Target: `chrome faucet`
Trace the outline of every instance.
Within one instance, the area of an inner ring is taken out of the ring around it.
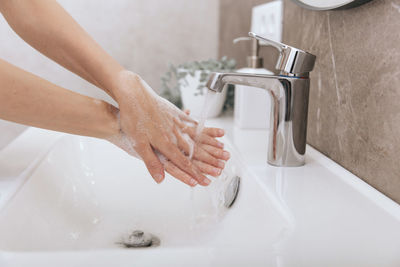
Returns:
[[[257,34],[250,32],[249,36],[258,40],[266,45],[274,47],[279,51],[279,58],[275,68],[279,71],[279,75],[263,75],[236,73],[211,73],[206,86],[211,90],[220,93],[227,84],[235,84],[261,88],[266,90],[271,97],[271,113],[269,133],[268,163],[275,166],[302,166],[305,162],[306,138],[310,80],[309,79],[309,72],[313,69],[316,58],[316,56],[296,48],[258,36]]]

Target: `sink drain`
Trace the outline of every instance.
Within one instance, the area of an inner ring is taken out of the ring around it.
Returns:
[[[226,208],[230,208],[232,206],[236,199],[239,191],[240,183],[240,178],[239,176],[235,176],[231,181],[226,188],[224,196],[224,204]]]
[[[126,248],[140,248],[158,246],[160,243],[160,239],[155,236],[149,233],[145,233],[145,232],[140,230],[136,230],[131,233],[125,237],[122,238],[122,241],[116,243],[121,245]]]

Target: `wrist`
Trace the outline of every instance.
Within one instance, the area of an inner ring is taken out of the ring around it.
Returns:
[[[90,82],[100,88],[113,98],[115,101],[116,99],[115,92],[117,91],[119,82],[118,81],[118,77],[121,72],[125,71],[125,69],[115,61],[111,61],[113,62],[109,62],[96,70],[96,76],[92,78],[95,80]]]
[[[134,94],[136,90],[141,90],[141,81],[142,81],[141,77],[137,74],[133,72],[126,70],[122,70],[117,73],[113,78],[112,86],[111,91],[112,91],[113,99],[119,103],[123,101],[127,97],[131,97],[133,92]]]
[[[99,116],[94,126],[94,137],[105,139],[109,139],[110,137],[115,136],[119,134],[121,130],[119,120],[119,110],[114,106],[104,101],[100,100],[95,100],[99,110]]]

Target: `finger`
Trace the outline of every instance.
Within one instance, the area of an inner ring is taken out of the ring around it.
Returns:
[[[212,137],[220,137],[224,136],[225,132],[223,129],[217,128],[204,128],[202,132],[202,134],[204,134],[208,135]]]
[[[226,160],[224,161],[229,160],[230,156],[230,153],[227,151],[217,148],[216,147],[204,144],[203,145],[202,143],[201,148],[213,156],[219,159]]]
[[[137,151],[139,155],[140,155],[146,166],[146,167],[153,178],[157,183],[161,183],[164,180],[165,176],[164,169],[163,165],[160,160],[156,155],[153,150],[150,144],[142,144],[137,147]]]
[[[196,127],[191,127],[186,125],[180,121],[175,119],[174,120],[174,121],[180,128],[183,133],[187,133],[193,139],[194,139],[199,142],[202,143],[215,146],[221,148],[225,147],[224,146],[224,144],[218,141],[214,138],[202,132],[198,138],[196,136]]]
[[[185,114],[189,116],[190,114],[190,110],[189,109],[185,109],[184,112]]]
[[[202,144],[207,144],[216,147],[220,148],[224,148],[224,144],[220,142],[214,138],[208,135],[204,134],[200,134],[200,136],[196,138],[196,136],[196,134],[194,131],[190,130],[186,129],[186,130],[191,137],[196,139],[196,141]],[[190,131],[190,134],[189,132]]]
[[[199,123],[196,120],[189,116],[190,112],[189,110],[185,110],[182,114],[182,111],[179,115],[179,119],[185,122],[190,123],[194,125],[196,125]]]
[[[212,137],[220,137],[224,136],[225,132],[223,129],[219,128],[210,127],[206,127],[202,130],[202,134],[204,134],[208,135]],[[175,120],[176,123],[182,128],[191,127],[178,120]],[[197,128],[193,128],[195,134],[196,132]]]
[[[189,160],[193,155],[194,157],[195,143],[192,139],[191,139],[189,135],[185,133],[181,133],[177,128],[178,127],[174,127],[173,130],[174,134],[176,138],[178,147],[187,155],[185,156],[189,156]]]
[[[169,141],[163,141],[163,144],[156,148],[168,159],[174,163],[175,165],[198,181],[200,185],[206,185],[210,184],[211,180],[204,176],[200,171],[179,149],[177,145]]]
[[[174,133],[176,137],[178,145],[178,147],[186,153],[186,155],[192,156],[193,158],[209,164],[219,168],[224,168],[225,165],[224,162],[215,157],[203,149],[190,138],[188,134],[184,133],[180,133],[175,127],[174,132]]]
[[[212,176],[217,177],[221,174],[222,170],[219,168],[217,168],[208,164],[198,160],[194,160],[193,163],[204,173]]]
[[[167,172],[175,178],[192,187],[196,186],[198,184],[197,180],[196,180],[186,173],[184,172],[176,166],[176,165],[169,161],[164,162],[164,166]]]

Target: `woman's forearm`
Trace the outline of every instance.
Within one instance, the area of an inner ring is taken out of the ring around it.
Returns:
[[[117,116],[117,109],[108,103],[75,93],[55,85],[34,75],[24,71],[0,59],[0,118],[11,121],[32,126],[75,134],[103,138],[107,138],[119,133],[119,128]]]
[[[114,80],[123,67],[101,48],[59,4],[53,0],[0,0],[0,11],[3,15],[9,24],[19,36],[36,49],[46,56],[100,88],[104,90],[115,99],[113,89],[115,86]]]

